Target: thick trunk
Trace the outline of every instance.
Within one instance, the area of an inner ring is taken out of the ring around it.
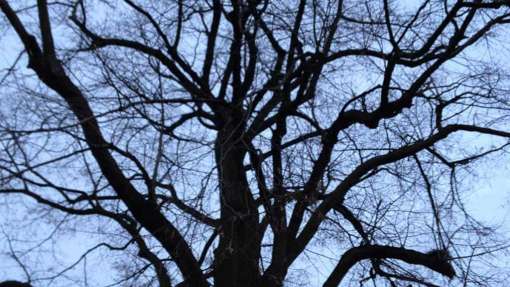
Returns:
[[[258,263],[260,256],[260,245],[258,233],[258,214],[257,207],[249,188],[243,165],[246,149],[239,140],[240,134],[239,122],[232,121],[232,125],[227,125],[218,135],[216,143],[216,160],[219,171],[220,185],[221,218],[222,222],[219,245],[215,251],[215,269],[214,274],[215,286],[221,287],[250,286],[261,286],[257,284],[260,274]]]

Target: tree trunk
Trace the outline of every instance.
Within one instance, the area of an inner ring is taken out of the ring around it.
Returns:
[[[243,161],[246,154],[246,148],[239,139],[242,133],[240,121],[230,120],[219,133],[215,145],[215,153],[219,176],[221,212],[222,227],[219,233],[220,237],[219,245],[215,251],[215,267],[214,276],[215,286],[227,287],[248,286],[256,286],[260,276],[258,261],[260,257],[260,245],[258,233],[258,210],[250,190],[244,169]]]

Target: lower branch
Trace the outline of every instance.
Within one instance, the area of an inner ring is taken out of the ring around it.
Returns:
[[[452,279],[455,275],[455,271],[449,260],[448,256],[439,256],[440,253],[436,252],[430,253],[422,253],[418,251],[398,247],[375,245],[370,246],[363,246],[351,248],[345,253],[344,253],[339,262],[324,284],[323,287],[329,287],[338,286],[341,281],[352,267],[357,263],[366,259],[398,259],[410,264],[419,265],[426,267]]]
[[[0,287],[32,287],[32,285],[28,283],[23,283],[18,281],[14,281],[8,280],[10,281],[6,281],[0,282]]]

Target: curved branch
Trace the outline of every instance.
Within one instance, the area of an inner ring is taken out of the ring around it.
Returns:
[[[410,264],[419,265],[426,267],[439,273],[447,277],[452,278],[456,275],[452,265],[448,262],[448,258],[444,258],[434,253],[425,253],[401,247],[397,247],[377,245],[373,245],[371,246],[365,246],[355,247],[350,249],[344,253],[339,262],[324,284],[323,287],[329,287],[338,286],[341,281],[352,267],[357,263],[366,259],[395,259],[403,261]]]
[[[8,280],[10,281],[6,281],[0,282],[0,287],[32,287],[32,285],[28,283],[18,282],[20,281]]]
[[[289,262],[292,262],[304,249],[316,232],[328,212],[336,206],[342,203],[348,191],[362,180],[364,175],[376,168],[387,164],[392,163],[413,155],[421,151],[429,148],[439,141],[444,139],[453,133],[461,131],[472,132],[503,137],[510,138],[510,132],[501,131],[488,128],[469,125],[457,124],[453,124],[444,127],[434,134],[425,139],[421,140],[409,145],[404,146],[382,155],[376,156],[366,161],[353,170],[327,197],[317,208],[312,214],[299,235],[294,242]]]
[[[81,91],[68,76],[61,63],[54,58],[38,53],[29,53],[31,66],[40,80],[64,99],[75,116],[80,121],[84,137],[99,167],[113,189],[136,219],[144,227],[160,242],[176,262],[185,279],[189,279],[193,286],[209,286],[191,249],[177,228],[165,217],[156,204],[145,199],[143,195],[137,190],[125,175],[108,149],[109,145],[104,136],[88,101]],[[15,27],[27,50],[40,51],[35,41],[36,48],[30,47],[31,42],[25,42],[26,33],[29,38],[34,36],[27,33],[21,22],[6,1],[0,0],[0,9],[6,14],[11,25]]]

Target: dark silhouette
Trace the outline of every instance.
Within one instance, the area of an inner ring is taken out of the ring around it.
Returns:
[[[73,218],[99,218],[116,226],[120,238],[99,237],[98,249],[129,255],[122,272],[121,286],[281,286],[305,281],[306,271],[325,286],[382,284],[386,286],[487,284],[502,279],[482,270],[491,270],[484,258],[503,248],[494,233],[470,217],[463,192],[470,187],[462,181],[479,162],[507,152],[510,129],[506,123],[510,107],[507,70],[497,58],[507,43],[497,41],[510,21],[510,10],[507,1],[401,1],[294,0],[108,1],[16,1],[0,0],[4,26],[23,46],[18,57],[1,82],[1,96],[8,95],[12,107],[0,121],[0,196],[17,194],[31,198],[47,210]],[[310,271],[318,259],[320,272]],[[1,287],[26,285],[5,282]]]

